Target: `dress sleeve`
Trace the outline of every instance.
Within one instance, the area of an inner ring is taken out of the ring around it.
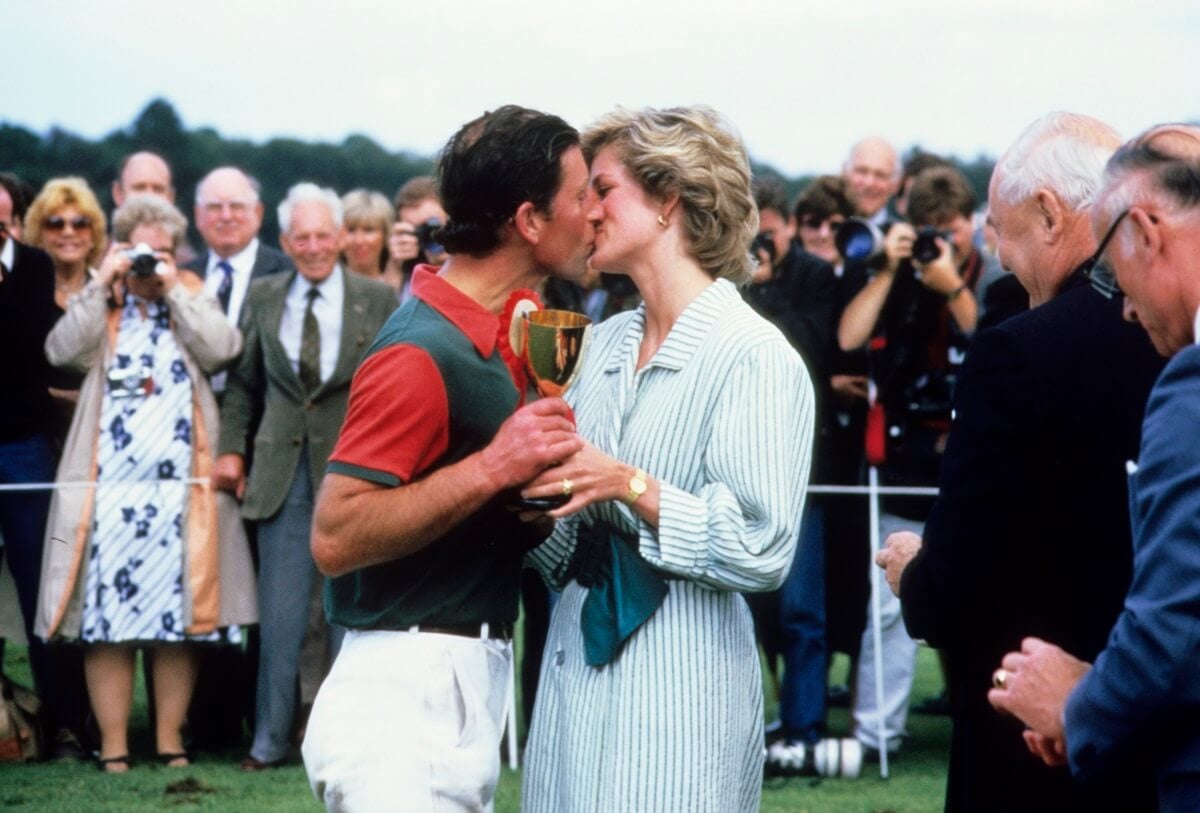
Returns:
[[[1196,510],[1200,492],[1200,460],[1195,443],[1180,428],[1200,425],[1200,348],[1187,348],[1168,365],[1152,394],[1146,410],[1138,468],[1130,483],[1135,551],[1133,581],[1105,649],[1069,698],[1064,716],[1071,771],[1084,781],[1120,764],[1120,754],[1154,752],[1180,740],[1200,703],[1200,583],[1200,511]]]
[[[182,280],[168,292],[167,297],[176,334],[202,371],[210,375],[226,367],[238,357],[243,348],[243,338],[239,330],[229,322],[221,310],[217,299],[211,295],[204,294],[198,282],[190,288]]]
[[[107,290],[90,281],[82,290],[72,295],[68,301],[65,313],[53,326],[46,338],[45,349],[47,359],[52,366],[68,368],[84,371],[89,370],[99,356],[105,331],[107,310]]]
[[[815,412],[813,388],[801,358],[780,337],[749,347],[732,371],[716,385],[713,427],[705,453],[705,483],[695,495],[660,480],[660,518],[657,529],[641,521],[640,553],[652,566],[717,589],[748,592],[776,589],[785,578],[795,551],[811,462]]]

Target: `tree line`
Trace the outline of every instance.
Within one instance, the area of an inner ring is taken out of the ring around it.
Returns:
[[[408,178],[433,172],[433,158],[406,151],[390,152],[365,135],[350,135],[339,144],[306,142],[291,138],[273,138],[260,145],[245,139],[227,139],[211,127],[186,129],[174,106],[162,97],[149,102],[127,127],[118,129],[94,141],[55,126],[42,135],[16,124],[0,122],[0,170],[14,172],[38,190],[49,178],[76,174],[88,180],[107,212],[112,210],[111,186],[124,155],[140,150],[151,150],[163,156],[172,167],[178,207],[191,218],[195,186],[215,166],[234,165],[247,171],[261,182],[265,211],[262,236],[269,244],[277,244],[278,228],[273,204],[282,199],[291,185],[303,179],[344,192],[359,186],[380,191],[390,197]],[[970,181],[980,201],[985,201],[994,160],[982,155],[969,162],[949,157]],[[754,173],[779,175],[793,199],[816,176],[808,175],[790,177],[766,164],[751,161]],[[192,228],[192,243],[199,246],[199,236]],[[919,151],[914,145],[906,155]]]

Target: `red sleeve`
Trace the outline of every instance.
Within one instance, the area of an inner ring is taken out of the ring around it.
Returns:
[[[327,470],[390,486],[408,482],[434,464],[448,447],[449,409],[444,384],[437,366],[424,350],[408,344],[396,344],[372,354],[361,364],[352,381],[347,415]]]

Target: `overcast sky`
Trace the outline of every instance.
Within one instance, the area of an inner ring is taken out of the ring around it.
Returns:
[[[276,135],[335,141],[360,132],[388,147],[432,155],[460,123],[502,103],[515,102],[560,114],[579,127],[610,108],[708,103],[737,125],[753,156],[790,174],[837,170],[851,141],[870,133],[882,133],[903,149],[915,144],[965,157],[999,153],[1029,121],[1055,108],[1100,116],[1127,136],[1160,121],[1200,118],[1200,4],[1194,0],[958,0],[819,2],[636,0],[578,3],[567,0],[445,0],[325,3],[265,0],[54,0],[44,3],[8,1],[0,14],[5,80],[0,95],[0,119],[42,132],[54,124],[92,138],[128,124],[150,99],[162,95],[172,102],[187,127],[212,126],[223,134],[261,141]]]

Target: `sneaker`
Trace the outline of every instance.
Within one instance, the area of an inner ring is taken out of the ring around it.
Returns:
[[[814,759],[813,749],[800,740],[780,740],[771,744],[767,749],[764,770],[768,776],[783,776],[816,775]]]

